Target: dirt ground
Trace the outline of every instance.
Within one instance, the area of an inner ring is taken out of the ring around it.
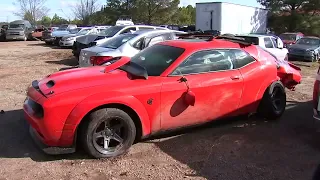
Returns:
[[[184,131],[169,137],[156,137],[152,140],[145,141],[134,145],[128,154],[118,158],[102,160],[94,160],[89,158],[80,150],[74,154],[59,156],[52,156],[46,155],[36,148],[28,133],[28,125],[24,119],[21,108],[25,95],[25,91],[32,81],[54,72],[63,67],[76,65],[70,49],[62,49],[45,46],[43,42],[0,42],[0,110],[4,110],[0,114],[0,179],[39,179],[43,180],[50,179],[91,179],[95,180],[104,179],[178,179],[261,180],[306,180],[311,178],[320,161],[320,147],[319,134],[317,130],[317,125],[312,118],[312,106],[311,102],[314,78],[318,64],[296,62],[302,69],[303,81],[294,92],[288,91],[288,103],[286,112],[279,122],[267,122],[252,116],[249,120],[234,119],[217,123],[203,127]]]

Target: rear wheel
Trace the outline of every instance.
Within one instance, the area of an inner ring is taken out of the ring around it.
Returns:
[[[276,81],[269,86],[265,92],[258,109],[258,114],[263,117],[270,120],[274,120],[280,118],[284,112],[285,111],[286,103],[286,94],[285,89],[283,85],[280,81]]]
[[[118,156],[123,154],[128,151],[135,139],[136,133],[136,128],[134,123],[130,116],[127,113],[120,109],[114,108],[105,108],[96,111],[90,114],[87,121],[82,124],[80,137],[85,150],[92,156],[96,158],[105,158]]]

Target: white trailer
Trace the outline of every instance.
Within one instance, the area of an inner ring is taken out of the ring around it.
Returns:
[[[196,30],[203,30],[201,31],[210,30],[217,30],[221,32],[221,34],[231,33],[232,34],[262,33],[266,33],[267,21],[267,15],[268,11],[265,9],[229,3],[221,2],[208,2],[206,3],[196,3]]]

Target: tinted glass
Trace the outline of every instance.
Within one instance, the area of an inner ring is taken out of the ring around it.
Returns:
[[[136,31],[136,28],[134,27],[130,28],[128,28],[121,32],[121,34],[130,33],[132,32],[130,31]]]
[[[255,61],[255,59],[250,56],[250,55],[245,52],[241,50],[232,50],[234,53],[236,61],[235,61],[236,63],[235,64],[236,68],[240,68],[245,66]]]
[[[11,24],[10,23],[9,28],[23,28],[26,26],[23,24]]]
[[[320,43],[320,39],[312,38],[303,38],[299,39],[296,43],[296,44],[311,45],[311,46],[318,45],[319,47]]]
[[[92,29],[83,29],[81,30],[76,34],[81,35],[85,35]]]
[[[138,35],[134,34],[123,34],[125,35],[120,35],[109,40],[104,43],[103,43],[99,45],[98,46],[106,48],[115,49],[119,48],[122,45],[128,41]]]
[[[279,37],[283,40],[295,41],[297,37],[297,35],[295,34],[280,34]]]
[[[274,48],[273,44],[270,38],[266,37],[267,38],[264,38],[265,47],[268,48]]]
[[[145,68],[149,76],[159,76],[177,59],[185,50],[186,49],[175,47],[158,44],[156,44],[142,51],[133,57],[131,59],[132,62],[136,63]]]
[[[219,71],[226,70],[230,70],[235,68],[234,64],[235,56],[233,51],[232,50],[222,49],[219,49],[215,50],[209,50],[197,52],[192,55],[188,58],[182,63],[179,66],[173,73],[173,75],[186,74],[201,73]]]

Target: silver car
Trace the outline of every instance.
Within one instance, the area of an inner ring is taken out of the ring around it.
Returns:
[[[91,34],[95,34],[99,33],[101,29],[100,29],[93,27],[84,27],[86,28],[82,28],[79,32],[75,34],[71,34],[63,36],[59,43],[60,46],[68,47],[72,47],[74,43],[76,40],[76,38],[86,35]]]
[[[152,46],[152,45],[163,41],[176,39],[176,33],[181,33],[181,32],[169,30],[140,30],[133,33],[126,33],[113,38],[106,42],[96,46],[84,49],[82,49],[79,58],[79,67],[98,66],[103,64],[115,57],[124,56],[132,57],[133,56],[145,48]]]

